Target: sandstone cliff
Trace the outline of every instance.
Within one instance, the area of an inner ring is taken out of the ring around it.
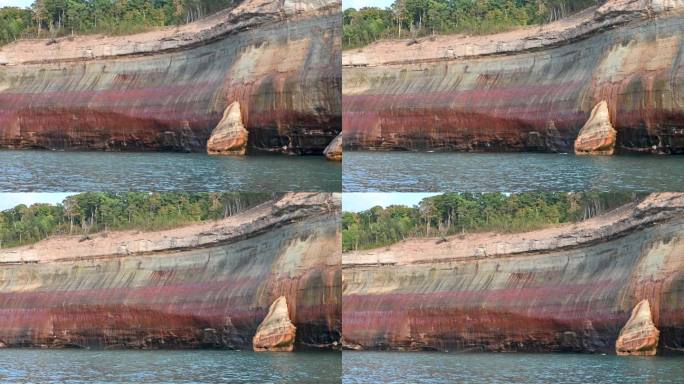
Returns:
[[[184,26],[123,37],[89,36],[60,39],[53,45],[46,40],[25,40],[0,48],[0,148],[47,148],[70,149],[206,151],[207,140],[228,106],[239,102],[243,124],[249,132],[249,149],[304,154],[321,154],[325,147],[341,131],[340,58],[340,2],[333,0],[290,0],[284,1],[244,0],[234,8]]]
[[[684,41],[684,0],[609,0],[604,4],[551,24],[488,36],[442,36],[421,39],[417,44],[408,45],[408,40],[381,41],[366,48],[346,51],[343,55],[343,116],[345,149],[494,151],[571,151],[579,130],[589,118],[592,108],[604,99],[608,103],[611,121],[617,132],[616,151],[624,152],[684,153]]]
[[[339,196],[331,194],[289,194],[277,201],[269,202],[221,221],[205,223],[159,232],[116,232],[94,235],[88,241],[75,237],[58,237],[28,246],[0,251],[0,341],[10,347],[184,348],[252,348],[252,339],[272,303],[281,296],[286,299],[290,318],[297,330],[294,348],[308,347],[331,348],[339,341],[341,325],[341,291],[339,213],[340,205]]]
[[[660,330],[659,350],[665,353],[684,350],[684,194],[652,194],[644,200],[577,224],[565,225],[519,234],[484,233],[450,237],[443,242],[436,239],[412,239],[385,248],[343,254],[343,341],[354,349],[481,351],[562,351],[615,353],[616,340],[636,304],[644,300],[650,302],[654,325]]]

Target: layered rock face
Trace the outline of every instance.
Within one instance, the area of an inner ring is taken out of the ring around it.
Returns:
[[[538,352],[561,351],[615,353],[618,335],[629,319],[635,305],[643,300],[650,302],[653,322],[660,331],[659,351],[666,353],[684,350],[684,194],[654,194],[641,201],[577,224],[565,225],[519,234],[474,234],[439,239],[412,239],[381,249],[343,254],[343,341],[351,349],[366,349],[466,351],[519,351]]]
[[[488,36],[451,36],[426,38],[412,45],[400,40],[379,42],[363,49],[346,51],[343,56],[343,116],[345,148],[383,150],[529,151],[571,151],[578,134],[596,104],[605,100],[609,108],[610,120],[617,132],[616,152],[684,153],[684,65],[684,39],[684,2],[659,0],[609,0],[604,4],[551,24]]]
[[[207,141],[228,106],[239,102],[242,121],[249,134],[249,149],[303,154],[321,154],[330,141],[341,131],[340,2],[324,0],[299,0],[280,2],[256,0],[245,0],[236,7],[186,26],[123,37],[88,36],[62,39],[50,46],[44,40],[22,41],[0,48],[0,86],[0,148],[206,151]]]
[[[296,328],[290,320],[287,304],[285,297],[281,296],[272,304],[266,317],[257,329],[256,334],[253,339],[253,347],[255,351],[260,352],[268,351],[275,352],[289,352],[293,351],[296,332]]]
[[[114,232],[92,236],[91,240],[80,241],[79,237],[55,238],[25,247],[0,251],[0,341],[10,347],[185,348],[252,348],[252,340],[274,301],[283,296],[292,323],[296,328],[295,348],[313,347],[330,348],[339,341],[341,326],[341,292],[339,212],[340,206],[339,196],[331,194],[291,194],[218,222],[205,223],[159,232]]]
[[[620,332],[619,336],[616,342],[616,353],[619,355],[631,355],[652,356],[657,353],[657,349],[659,337],[659,332],[653,323],[650,305],[647,300],[643,300],[636,305],[629,320]]]

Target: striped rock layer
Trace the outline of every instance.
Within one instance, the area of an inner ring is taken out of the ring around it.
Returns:
[[[416,239],[398,243],[387,248],[343,254],[343,343],[350,349],[385,350],[500,351],[550,352],[561,351],[615,353],[616,340],[636,304],[646,299],[650,304],[653,322],[660,332],[659,350],[663,353],[684,351],[684,207],[684,194],[659,194],[581,223],[516,234],[477,234],[447,238],[446,243],[431,239]]]
[[[589,118],[592,108],[604,99],[607,103],[611,121],[617,131],[616,152],[684,153],[684,0],[610,0],[604,4],[551,24],[489,36],[446,36],[426,38],[416,43],[406,40],[382,41],[365,48],[346,51],[343,55],[343,104],[344,146],[350,149],[390,150],[515,151],[551,151],[570,152],[579,131]]]
[[[46,40],[19,41],[0,49],[0,148],[96,149],[101,150],[160,150],[205,152],[207,141],[228,106],[237,101],[241,107],[242,120],[249,133],[249,149],[304,154],[321,154],[327,145],[341,130],[340,3],[333,0],[290,0],[282,2],[259,0],[245,0],[234,8],[185,26],[123,37],[89,36],[59,39],[56,44]]]
[[[168,348],[252,348],[252,340],[260,323],[266,318],[270,306],[279,297],[285,297],[290,319],[296,328],[295,349],[307,347],[330,348],[339,340],[341,328],[341,290],[339,214],[340,204],[339,197],[331,194],[292,194],[217,222],[199,224],[160,232],[113,232],[81,241],[76,237],[55,238],[26,247],[4,250],[0,254],[0,341],[10,347]]]

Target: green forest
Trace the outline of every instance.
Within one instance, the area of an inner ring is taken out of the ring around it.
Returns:
[[[69,196],[60,204],[35,204],[28,206],[22,204],[10,209],[0,212],[0,247],[5,248],[36,242],[51,236],[75,234],[86,235],[102,231],[131,229],[156,230],[172,228],[193,222],[222,219],[274,198],[276,195],[269,193],[101,193],[87,192]]]
[[[409,207],[400,205],[392,205],[385,208],[379,206],[357,213],[344,211],[342,223],[343,251],[375,248],[385,246],[411,237],[437,237],[472,232],[492,231],[501,232],[518,232],[532,230],[556,224],[581,221],[643,197],[642,195],[630,192],[619,193],[585,192],[583,193],[523,193],[519,194],[485,193],[480,194],[464,193],[449,193],[423,199],[418,206]]]
[[[454,33],[485,34],[500,32],[514,28],[550,22],[567,16],[580,10],[598,4],[600,0],[395,0],[391,7],[383,9],[372,7],[365,7],[358,10],[350,8],[343,11],[343,48],[352,48],[364,46],[380,39],[399,38],[416,38],[429,35]]]
[[[4,7],[0,9],[0,45],[23,38],[35,38],[56,37],[73,34],[103,33],[116,35],[135,33],[163,26],[185,24],[222,9],[236,5],[240,0],[36,0],[30,8]]]

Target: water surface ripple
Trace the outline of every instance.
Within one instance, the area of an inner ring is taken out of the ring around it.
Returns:
[[[0,349],[0,382],[5,383],[199,383],[339,383],[341,374],[341,357],[339,352],[257,353],[249,351],[190,350],[186,351],[129,351],[47,350],[25,349]]]
[[[331,162],[320,156],[252,155],[244,157],[216,157],[193,153],[158,153],[67,152],[28,150],[1,150],[0,155],[0,191],[8,192],[123,191],[253,191],[341,191],[341,168],[339,163]]]
[[[451,353],[428,353],[356,352],[343,352],[343,384],[374,383],[523,383],[527,384],[546,383],[591,384],[614,383],[656,383],[660,384],[681,383],[684,378],[684,357],[625,357],[575,354],[556,354],[482,353],[463,354]]]
[[[427,153],[405,152],[356,152],[348,151],[344,153],[343,168],[343,188],[345,192],[385,191],[422,192],[428,191],[441,192],[497,192],[615,190],[653,191],[684,191],[684,156],[626,155],[609,157],[601,156],[592,157],[567,154],[521,153]]]

